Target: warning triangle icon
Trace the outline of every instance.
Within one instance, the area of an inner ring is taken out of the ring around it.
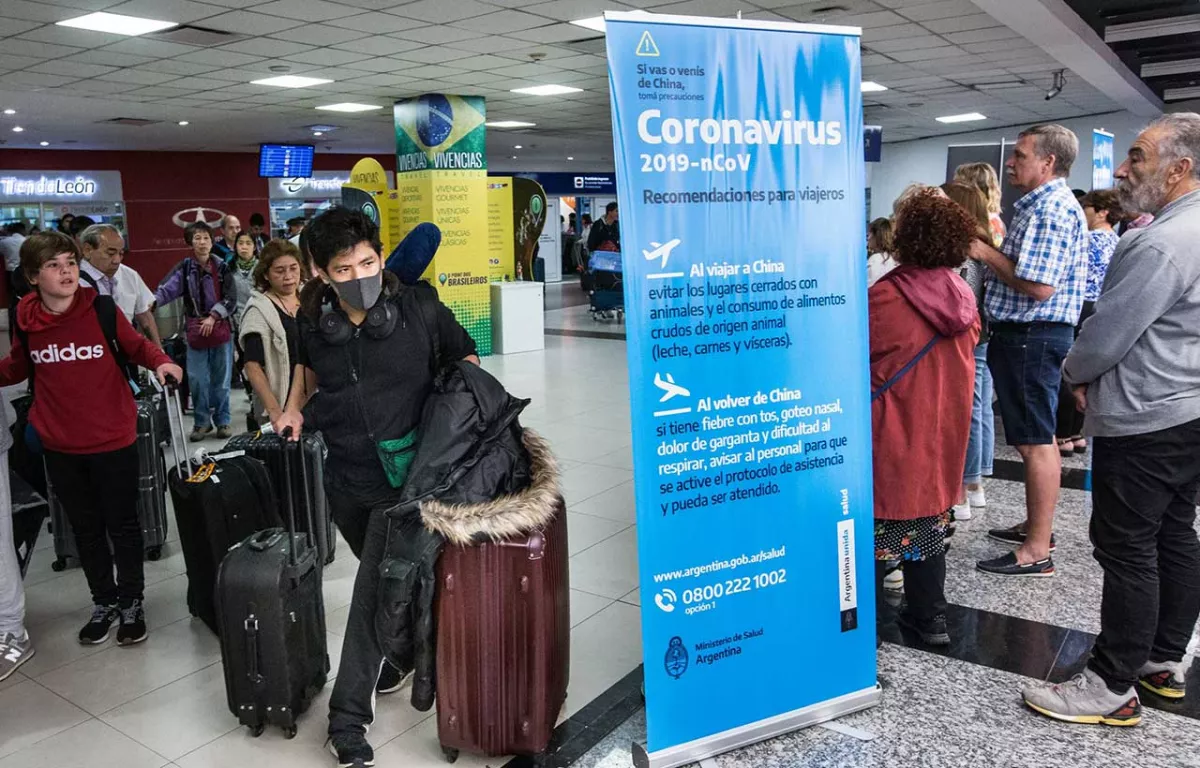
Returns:
[[[654,40],[648,31],[644,31],[637,48],[636,55],[642,57],[657,57],[660,55],[659,50]]]

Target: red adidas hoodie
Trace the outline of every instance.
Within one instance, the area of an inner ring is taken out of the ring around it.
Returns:
[[[93,306],[96,290],[80,286],[69,309],[60,316],[46,311],[36,292],[23,297],[16,308],[19,324],[27,333],[30,352],[28,356],[15,335],[10,356],[0,361],[0,386],[14,385],[28,379],[30,356],[36,366],[35,398],[28,417],[46,448],[60,453],[87,454],[115,451],[130,446],[136,439],[136,406],[129,386],[109,348]],[[116,311],[118,344],[131,362],[153,370],[171,359],[133,328],[122,312]]]

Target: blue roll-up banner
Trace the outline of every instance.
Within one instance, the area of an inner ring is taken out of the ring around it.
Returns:
[[[1093,173],[1092,190],[1111,189],[1114,184],[1114,135],[1103,130],[1093,129]]]
[[[657,768],[677,766],[876,704],[872,480],[864,222],[864,159],[859,29],[609,12],[607,42],[623,253],[649,743],[635,746],[635,764]]]

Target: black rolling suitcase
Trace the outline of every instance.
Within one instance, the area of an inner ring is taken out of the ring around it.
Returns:
[[[26,574],[42,527],[48,514],[48,505],[45,499],[41,496],[15,472],[10,469],[9,476],[12,511],[13,542],[16,550],[19,569],[23,578]]]
[[[292,443],[275,434],[255,432],[235,436],[223,447],[223,452],[244,451],[247,455],[260,460],[265,464],[271,477],[281,521],[285,516],[287,472],[290,468],[294,498],[304,500],[307,508],[297,514],[297,531],[314,533],[315,543],[324,564],[334,562],[336,545],[336,533],[327,502],[324,481],[324,463],[327,451],[323,438],[317,433],[304,432],[300,442],[307,471],[301,474],[298,464],[300,454]],[[314,521],[316,529],[309,529],[310,521]]]
[[[260,531],[231,549],[220,565],[217,580],[217,599],[224,673],[229,710],[258,737],[269,723],[283,728],[288,739],[296,736],[296,722],[325,684],[330,667],[327,651],[320,554],[310,534],[297,532],[295,494],[290,462],[284,464],[287,527]],[[304,450],[296,450],[301,482],[304,478]]]
[[[159,560],[168,535],[168,525],[166,507],[166,474],[163,438],[165,434],[162,421],[166,418],[165,395],[156,392],[139,396],[136,400],[137,411],[138,495],[138,512],[143,535],[143,544],[147,560],[155,561]],[[78,551],[71,526],[48,478],[45,479],[56,558],[51,567],[56,571],[63,571],[70,561],[78,562]]]
[[[177,418],[172,420],[172,442],[177,462],[168,471],[167,483],[170,491],[188,578],[187,603],[192,615],[199,618],[215,632],[219,633],[214,594],[218,566],[230,547],[259,531],[279,525],[275,502],[268,471],[261,461],[244,455],[219,454],[196,463],[186,457],[186,429],[178,390],[173,388],[168,401]]]

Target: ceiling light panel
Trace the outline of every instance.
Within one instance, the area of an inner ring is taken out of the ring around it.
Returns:
[[[167,29],[178,26],[177,22],[164,21],[124,15],[100,12],[97,12],[55,23],[60,26],[128,36],[136,36]]]
[[[319,110],[348,113],[355,113],[372,111],[382,109],[383,106],[351,102],[343,102],[341,103],[315,107]]]
[[[510,90],[513,93],[538,96],[546,96],[561,95],[572,93],[581,92],[583,89],[570,86],[551,84],[540,85],[514,89]]]
[[[333,80],[328,79],[308,77],[296,75],[284,75],[280,76],[251,81],[251,84],[276,87],[291,88],[301,88],[332,83]]]

